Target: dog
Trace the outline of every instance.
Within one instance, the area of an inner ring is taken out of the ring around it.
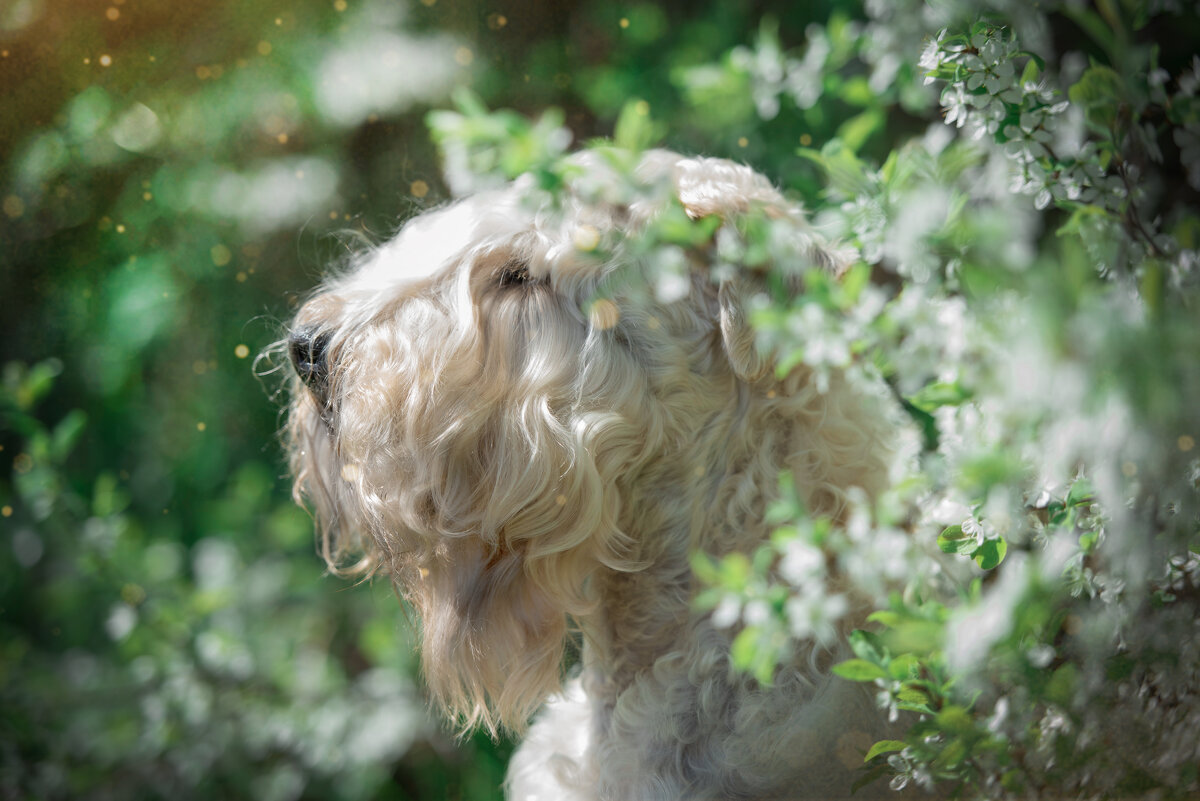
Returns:
[[[787,469],[809,513],[843,521],[851,494],[874,498],[886,487],[889,434],[884,418],[836,372],[820,381],[803,364],[781,375],[772,356],[758,348],[747,310],[767,284],[762,270],[719,262],[713,242],[638,250],[638,235],[672,210],[732,232],[747,215],[764,216],[788,232],[797,276],[809,268],[837,272],[853,255],[825,243],[766,177],[729,161],[650,151],[630,171],[641,191],[630,192],[613,160],[592,151],[573,157],[564,191],[546,195],[530,176],[416,216],[392,239],[325,283],[296,313],[286,344],[297,375],[286,432],[296,497],[315,513],[324,556],[334,569],[389,575],[420,621],[420,661],[431,698],[461,727],[526,734],[510,765],[505,790],[512,801],[582,799],[844,798],[860,775],[863,753],[885,727],[867,689],[830,675],[838,651],[803,642],[766,685],[732,668],[729,646],[737,628],[722,628],[694,604],[701,588],[690,566],[694,554],[750,553],[771,535],[765,514]],[[674,257],[675,283],[660,292],[655,262],[665,252]],[[582,648],[575,670],[563,671],[568,645]]]

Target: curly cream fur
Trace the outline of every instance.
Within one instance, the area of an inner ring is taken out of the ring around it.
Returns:
[[[790,469],[811,511],[839,518],[854,487],[874,495],[885,483],[886,429],[868,403],[836,376],[820,388],[803,367],[780,379],[755,345],[744,307],[761,279],[748,269],[714,284],[698,252],[688,294],[672,304],[656,302],[640,280],[654,272],[620,244],[666,206],[672,192],[691,216],[719,215],[728,224],[753,208],[790,223],[799,269],[836,269],[846,257],[824,245],[768,181],[745,167],[714,159],[687,159],[661,151],[644,156],[637,173],[658,195],[627,197],[600,158],[585,154],[563,207],[532,203],[528,181],[469,198],[417,218],[353,269],[332,279],[298,312],[293,329],[324,335],[327,375],[316,393],[297,382],[288,428],[297,497],[313,505],[330,565],[358,553],[357,572],[385,570],[419,615],[423,672],[433,698],[464,726],[525,732],[531,717],[545,703],[510,768],[508,791],[511,799],[833,798],[848,795],[863,750],[881,729],[867,694],[827,674],[831,656],[806,646],[768,688],[730,669],[730,636],[692,606],[698,587],[688,564],[694,551],[718,555],[756,548],[770,533],[764,518],[781,470]],[[580,674],[562,687],[562,665],[570,627],[578,627],[583,644]],[[581,230],[598,236],[614,256],[602,259],[575,247]],[[523,269],[532,280],[506,285],[502,275]],[[604,315],[590,306],[603,289]]]

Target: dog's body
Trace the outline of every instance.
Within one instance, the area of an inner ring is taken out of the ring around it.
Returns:
[[[424,673],[434,699],[465,725],[522,731],[533,712],[548,699],[509,769],[511,799],[841,798],[849,795],[865,750],[882,729],[868,693],[828,674],[837,654],[804,643],[768,688],[730,668],[731,632],[693,607],[699,589],[689,564],[693,553],[750,552],[770,535],[764,512],[777,491],[780,470],[790,470],[810,512],[840,520],[855,487],[871,497],[884,487],[887,425],[836,373],[820,388],[803,366],[780,378],[755,345],[744,307],[760,280],[744,270],[710,280],[711,250],[683,253],[691,272],[668,302],[646,288],[654,271],[621,245],[675,201],[620,192],[610,170],[594,156],[585,158],[562,207],[530,205],[528,183],[479,195],[418,218],[354,271],[333,280],[298,313],[289,344],[304,385],[295,394],[289,426],[297,489],[315,504],[330,561],[355,548],[367,555],[361,569],[386,568],[420,616]],[[764,178],[737,164],[654,152],[637,167],[643,183],[674,195],[692,218],[718,214],[726,223],[753,209],[790,222],[798,268],[834,269],[842,257],[826,248]],[[582,633],[581,673],[559,692],[569,620]]]

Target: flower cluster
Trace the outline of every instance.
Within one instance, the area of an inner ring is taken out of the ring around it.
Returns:
[[[1001,147],[1017,168],[1010,189],[1034,197],[1035,208],[1042,210],[1053,202],[1073,201],[1098,204],[1114,212],[1121,210],[1128,194],[1120,176],[1107,173],[1097,162],[1098,151],[1095,141],[1078,143],[1078,118],[1070,113],[1071,104],[1041,76],[1044,65],[1038,56],[1020,50],[1014,37],[1001,28],[979,23],[970,35],[951,36],[944,29],[927,43],[918,63],[926,72],[926,85],[940,79],[948,81],[940,96],[946,123],[965,129],[974,140],[989,137]],[[1018,76],[1017,59],[1027,62]]]

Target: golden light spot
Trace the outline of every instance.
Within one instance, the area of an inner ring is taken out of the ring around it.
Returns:
[[[202,432],[206,430],[206,422],[198,422],[196,425],[197,431]]]
[[[10,51],[6,49],[4,50],[0,50],[0,57],[6,58],[9,57]]]
[[[220,243],[210,248],[210,256],[213,263],[219,267],[229,264],[232,258],[232,251],[226,246]]]
[[[288,133],[281,133],[276,136],[278,142],[281,144],[286,144],[288,141]]]
[[[492,13],[487,18],[487,24],[490,30],[499,30],[507,25],[507,19],[504,15],[497,13]]]
[[[419,198],[425,198],[429,191],[429,186],[425,181],[417,179],[410,184],[410,191],[413,196]]]
[[[347,8],[347,3],[343,0],[335,0],[333,5],[334,9],[338,12],[344,12]]]
[[[1126,477],[1131,478],[1137,475],[1138,470],[1137,465],[1130,461],[1124,461],[1121,466],[1121,471]]]
[[[16,472],[21,474],[29,472],[34,467],[34,462],[31,456],[26,453],[20,453],[13,459],[13,468]]]
[[[600,240],[600,233],[594,226],[588,225],[583,225],[575,228],[572,235],[573,244],[577,250],[588,252],[594,251],[599,244]]]
[[[202,360],[197,360],[193,362],[192,368],[194,373],[198,375],[201,375],[207,371],[207,362]]]
[[[429,569],[422,567],[418,567],[418,573],[419,577],[423,580],[428,577],[429,573]]]
[[[247,279],[247,273],[243,271],[239,271],[236,276],[236,280],[240,283],[244,283]]]
[[[256,47],[258,53],[263,56],[269,55],[272,51],[272,46],[268,41],[259,41]]]
[[[1185,452],[1191,451],[1195,446],[1195,442],[1194,438],[1188,435],[1181,435],[1177,441],[1177,446],[1180,451]]]
[[[567,501],[566,496],[562,494],[558,494],[555,500],[557,505],[561,507],[566,505]]]
[[[108,20],[113,21],[117,20],[120,16],[120,11],[115,7],[110,7],[106,10],[105,15]]]
[[[302,170],[297,170],[295,174],[297,179],[302,180],[304,179],[305,175],[304,171]]]
[[[636,113],[642,116],[647,116],[650,111],[650,106],[648,102],[644,100],[640,100],[633,106]]]
[[[619,26],[623,29],[627,29],[630,23],[628,19],[623,17],[619,21]]]
[[[767,399],[771,399],[775,398],[777,394],[775,390],[771,389],[773,390],[769,390],[766,394]]]
[[[136,606],[141,604],[146,598],[146,592],[141,586],[135,583],[126,583],[121,590],[121,596],[124,601],[131,606]]]
[[[473,62],[474,56],[473,52],[468,48],[464,46],[457,49],[454,56],[456,62],[461,66],[468,66]]]
[[[812,138],[810,134],[806,133],[800,136],[800,144],[803,146],[809,146],[812,142]]]
[[[329,217],[331,220],[335,220],[338,218],[339,214],[336,210],[329,212]]]
[[[368,123],[373,124],[377,123],[379,120],[379,115],[373,112],[368,115],[367,120]]]
[[[608,299],[602,297],[593,303],[589,311],[589,320],[594,327],[604,331],[614,327],[620,318],[620,312],[615,303]]]
[[[661,327],[661,323],[656,316],[649,316],[646,322],[648,328],[652,330],[657,330]]]
[[[115,228],[116,232],[120,234],[125,233],[126,229],[124,224],[118,224]]]
[[[235,356],[240,359],[248,358],[249,353],[249,349],[247,345],[243,344],[240,344],[235,347]]]
[[[276,26],[282,26],[283,22],[282,18],[278,17],[274,21]]]
[[[170,510],[169,509],[164,507],[162,510],[162,515],[168,515]]]
[[[25,205],[22,199],[16,195],[9,195],[4,198],[2,206],[5,214],[9,217],[14,219],[23,216],[25,209]]]
[[[8,505],[4,505],[3,507],[0,507],[0,515],[6,518],[11,516],[13,512],[12,507]]]
[[[112,56],[105,54],[100,56],[99,61],[100,65],[106,67],[110,66],[112,63]]]
[[[209,67],[204,65],[200,65],[195,68],[195,73],[198,79],[203,80],[210,78],[212,73]]]
[[[737,141],[738,146],[744,148],[748,146],[748,141],[747,137],[740,137]]]
[[[90,65],[91,61],[91,59],[87,57],[85,57],[82,62],[86,65]]]
[[[697,466],[694,470],[694,474],[698,477],[702,477],[705,473],[705,468],[702,466]]]
[[[153,63],[154,62],[156,62],[156,56],[151,55],[150,57],[149,55],[149,61]]]
[[[356,482],[361,475],[361,468],[356,463],[347,463],[342,466],[340,473],[343,480],[352,483]]]
[[[149,201],[153,199],[153,197],[152,193],[148,192],[144,192],[143,195],[143,200],[145,201]]]

